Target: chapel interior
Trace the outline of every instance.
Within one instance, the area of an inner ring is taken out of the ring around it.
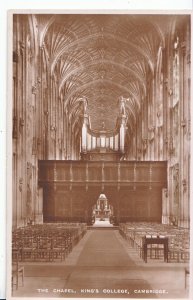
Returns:
[[[190,102],[191,76],[191,22],[189,14],[118,14],[106,13],[26,14],[13,14],[12,59],[12,155],[12,268],[10,274],[10,292],[13,297],[44,297],[161,298],[187,298],[190,293],[189,279],[190,269],[190,133],[191,106]]]

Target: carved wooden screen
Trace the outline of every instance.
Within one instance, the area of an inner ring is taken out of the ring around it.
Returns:
[[[119,162],[85,161],[39,161],[39,185],[43,187],[44,195],[44,221],[88,221],[91,216],[92,209],[101,193],[105,193],[110,203],[113,207],[115,216],[119,222],[132,221],[154,221],[161,222],[162,216],[162,189],[167,187],[167,162],[127,162],[123,161]]]

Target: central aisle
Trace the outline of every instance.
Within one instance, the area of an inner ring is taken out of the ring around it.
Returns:
[[[140,295],[134,292],[135,290],[142,289],[151,289],[150,285],[142,277],[139,270],[121,242],[122,238],[117,230],[102,228],[104,229],[94,229],[87,233],[89,235],[87,240],[86,240],[77,260],[75,268],[68,278],[65,287],[67,289],[72,289],[76,293],[72,295],[67,296],[80,297],[99,297],[104,298],[108,297],[115,298],[123,298],[154,297],[151,295]]]
[[[118,231],[112,230],[107,230],[103,229],[101,230],[92,230],[89,238],[85,244],[77,262],[77,265],[82,266],[99,266],[104,267],[111,266],[115,267],[128,266],[134,266],[135,264],[130,258],[126,251],[116,236],[119,234]]]

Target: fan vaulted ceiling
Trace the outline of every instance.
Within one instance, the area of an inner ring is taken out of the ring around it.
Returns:
[[[52,75],[56,76],[60,96],[64,102],[65,107],[75,119],[80,115],[81,109],[79,98],[86,97],[88,101],[88,113],[90,117],[91,128],[96,131],[100,130],[103,123],[106,130],[113,130],[116,125],[116,120],[118,113],[118,99],[122,96],[128,99],[126,103],[126,108],[129,122],[135,119],[140,109],[141,101],[146,96],[147,80],[148,76],[154,73],[156,65],[158,50],[160,47],[164,47],[165,37],[172,29],[176,21],[175,16],[145,15],[80,15],[32,15],[33,22],[39,30],[39,40],[40,46],[44,47],[44,58]]]

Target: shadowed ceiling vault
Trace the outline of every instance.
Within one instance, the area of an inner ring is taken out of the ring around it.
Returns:
[[[34,39],[34,49],[38,48],[42,50],[42,55],[44,66],[53,78],[54,76],[58,85],[59,97],[64,104],[64,108],[70,115],[73,120],[74,124],[78,124],[78,120],[82,114],[82,107],[79,100],[80,97],[86,97],[88,104],[88,113],[90,117],[90,124],[93,131],[101,131],[101,124],[105,124],[105,130],[112,131],[115,129],[118,112],[118,99],[122,97],[126,98],[126,110],[128,117],[128,127],[132,129],[140,112],[141,104],[146,95],[148,77],[153,75],[156,70],[158,62],[160,58],[159,54],[161,49],[165,48],[165,39],[168,33],[171,33],[175,23],[183,18],[167,15],[163,16],[155,15],[40,15],[29,15],[29,21]]]

